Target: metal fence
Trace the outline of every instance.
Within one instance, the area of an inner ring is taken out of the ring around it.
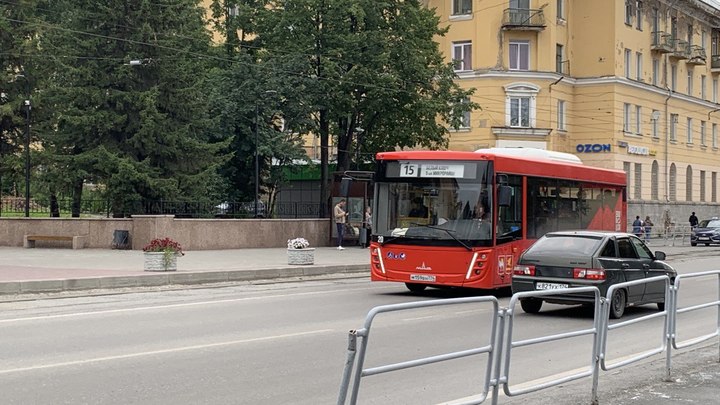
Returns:
[[[254,201],[246,202],[210,202],[154,200],[130,201],[115,207],[110,201],[99,199],[83,199],[78,210],[81,216],[120,217],[128,217],[132,215],[174,215],[178,218],[223,218],[238,219],[255,217],[255,205]],[[258,216],[262,218],[319,218],[320,212],[320,203],[304,202],[276,203],[274,211],[267,208],[264,202],[259,201],[258,206]],[[7,197],[0,199],[0,216],[23,217],[25,210],[25,202],[24,198]],[[29,213],[35,217],[50,217],[53,211],[53,203],[49,200],[32,199],[29,205]],[[62,217],[69,217],[72,212],[72,200],[64,199],[55,201],[56,207],[55,211]]]
[[[677,350],[720,336],[720,270],[677,276],[672,284],[667,276],[662,276],[616,284],[608,290],[606,296],[601,298],[597,287],[588,287],[518,293],[513,295],[507,308],[500,308],[497,299],[493,297],[466,298],[398,304],[376,307],[368,313],[363,328],[350,331],[347,355],[337,405],[348,404],[348,390],[351,394],[349,404],[356,404],[362,377],[410,368],[473,355],[487,354],[486,373],[481,394],[467,400],[466,404],[479,404],[491,397],[493,405],[498,403],[500,386],[507,396],[518,396],[541,390],[585,377],[592,377],[591,399],[593,404],[599,404],[598,389],[600,372],[616,369],[660,353],[665,352],[665,380],[670,381],[673,348]],[[487,345],[473,349],[421,358],[367,369],[363,369],[370,332],[374,318],[380,313],[418,308],[457,304],[470,303],[492,304],[494,312],[491,321],[491,340]],[[541,297],[546,295],[583,293],[592,292],[595,297],[595,310],[591,327],[558,334],[517,341],[513,339],[514,310],[520,298]],[[524,389],[512,390],[510,384],[510,366],[513,348],[571,338],[585,335],[593,335],[593,347],[590,353],[575,353],[587,355],[590,360],[588,369],[541,383]],[[661,312],[611,324],[609,320],[612,293],[618,289],[648,283],[665,283],[665,307]],[[609,331],[654,319],[664,317],[663,327],[657,330],[660,341],[659,346],[634,356],[607,364],[607,338]],[[718,310],[715,332],[679,343],[676,339],[676,324],[678,314],[714,307]],[[717,286],[717,300],[682,308],[678,306],[678,296],[682,279],[703,278],[716,278]],[[356,350],[360,338],[360,351]]]

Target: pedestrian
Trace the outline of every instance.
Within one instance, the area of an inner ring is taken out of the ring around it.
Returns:
[[[342,247],[344,230],[346,219],[348,213],[345,211],[346,201],[343,197],[334,207],[333,214],[336,225],[338,246],[337,247],[338,250],[344,250],[343,245]]]
[[[643,222],[644,222],[644,228],[645,240],[648,241],[650,240],[650,236],[651,234],[652,228],[654,225],[649,216],[648,214]]]
[[[371,232],[372,234],[372,218],[371,207],[367,206],[365,211],[364,218],[363,226],[365,229],[365,236],[362,247],[365,248],[369,247]]]
[[[696,218],[695,212],[692,212],[691,216],[689,217],[689,221],[691,228],[693,228],[697,227],[699,222],[697,216]]]
[[[643,223],[639,216],[638,217],[637,215],[635,220],[632,224],[632,233],[640,238],[643,232]]]

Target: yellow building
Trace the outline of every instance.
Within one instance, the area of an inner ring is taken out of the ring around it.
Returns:
[[[577,154],[586,164],[625,170],[628,174],[628,198],[634,203],[630,209],[647,211],[657,217],[667,206],[692,204],[692,209],[707,215],[717,207],[720,154],[718,149],[720,49],[720,2],[712,0],[429,0],[424,3],[437,11],[442,26],[449,26],[448,35],[438,39],[442,51],[454,62],[461,86],[478,89],[472,99],[483,107],[467,115],[464,127],[451,133],[450,150],[472,150],[483,147],[530,146]],[[689,207],[675,213],[680,218]]]

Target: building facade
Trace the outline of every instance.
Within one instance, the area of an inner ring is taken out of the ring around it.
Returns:
[[[483,107],[466,115],[463,127],[451,132],[450,149],[461,150],[507,146],[529,146],[576,154],[588,165],[624,170],[628,177],[629,216],[650,215],[657,220],[668,211],[674,222],[683,223],[692,210],[700,216],[720,215],[718,173],[720,169],[719,131],[720,121],[719,87],[720,69],[720,1],[708,0],[429,0],[424,3],[439,15],[441,25],[450,27],[446,36],[438,39],[441,49],[454,64],[461,86],[478,89],[472,99]]]

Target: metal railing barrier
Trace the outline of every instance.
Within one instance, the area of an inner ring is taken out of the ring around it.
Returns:
[[[500,332],[499,323],[499,304],[496,297],[471,297],[467,298],[457,298],[438,301],[426,301],[387,305],[375,307],[368,313],[363,328],[358,330],[350,330],[349,335],[348,352],[343,374],[337,405],[346,404],[348,388],[352,385],[350,404],[356,404],[358,396],[361,378],[374,375],[471,356],[484,354],[488,355],[485,379],[483,383],[483,390],[479,397],[465,404],[480,404],[487,398],[489,390],[492,371],[492,366],[497,360],[501,351],[494,343],[500,341],[497,336]],[[431,307],[464,304],[469,303],[492,303],[494,315],[491,320],[491,327],[490,340],[487,345],[481,347],[453,352],[370,368],[363,369],[366,351],[369,339],[372,323],[376,315],[381,313]],[[356,354],[358,336],[360,339],[359,350]]]

